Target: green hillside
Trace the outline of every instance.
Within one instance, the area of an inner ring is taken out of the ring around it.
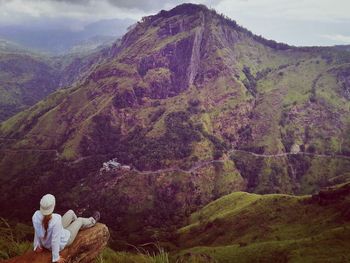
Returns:
[[[8,119],[19,112],[27,109],[57,90],[71,86],[82,75],[89,70],[92,65],[108,55],[104,53],[107,46],[91,50],[67,55],[55,56],[50,56],[43,54],[34,52],[24,48],[15,43],[0,39],[0,122]]]
[[[158,237],[158,243],[146,244],[142,246],[128,247],[128,251],[115,251],[109,248],[104,250],[95,262],[125,262],[181,262],[185,263],[231,262],[346,262],[350,260],[348,251],[350,246],[350,184],[343,184],[332,188],[326,189],[312,196],[296,196],[277,194],[263,195],[251,194],[244,192],[236,192],[222,197],[212,202],[189,216],[186,224],[171,235]],[[13,256],[21,253],[30,247],[27,241],[30,234],[30,228],[22,224],[11,224],[12,230],[5,220],[0,225],[0,233],[1,258],[5,259],[9,256]],[[160,246],[167,246],[166,250]]]
[[[0,121],[6,120],[11,116],[33,105],[40,100],[44,98],[49,94],[56,90],[58,86],[58,79],[56,71],[53,67],[50,66],[47,60],[37,55],[32,54],[23,50],[12,48],[7,46],[0,48]]]
[[[270,195],[260,195],[237,192],[223,197],[213,202],[191,215],[188,225],[178,230],[180,237],[178,243],[181,249],[178,255],[194,254],[206,254],[220,262],[346,262],[350,260],[348,252],[350,245],[350,224],[349,209],[350,185],[348,184],[330,190],[326,190],[312,196],[302,196],[298,197],[278,194]]]
[[[74,207],[89,210],[99,207],[105,215],[106,222],[113,228],[113,248],[124,247],[126,242],[136,244],[151,241],[181,225],[190,213],[220,197],[235,191],[246,191],[262,194],[313,194],[323,187],[343,183],[350,179],[349,52],[338,48],[297,48],[262,38],[202,5],[184,4],[167,11],[145,17],[117,43],[86,57],[54,61],[65,73],[59,81],[69,86],[51,94],[44,99],[0,124],[0,209],[11,218],[29,218],[39,199],[46,191],[56,195],[62,210]],[[132,166],[132,171],[98,172],[104,162],[117,157],[119,162]],[[264,204],[274,196],[258,197]],[[286,196],[286,202],[300,199]],[[298,208],[298,202],[294,201],[290,204]]]

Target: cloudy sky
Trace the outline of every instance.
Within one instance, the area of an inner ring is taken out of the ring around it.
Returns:
[[[219,0],[199,0],[192,3],[202,3],[232,18],[240,24],[254,32],[267,38],[295,45],[321,45],[350,44],[350,0],[344,0]],[[73,30],[79,30],[89,23],[104,19],[129,19],[138,20],[143,16],[156,13],[162,9],[169,9],[185,1],[177,0],[0,0],[0,26],[18,24],[29,25],[42,22],[49,24],[53,21],[60,21]]]

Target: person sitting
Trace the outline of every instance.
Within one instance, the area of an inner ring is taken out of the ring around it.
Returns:
[[[45,194],[40,201],[40,209],[35,212],[32,219],[34,230],[34,252],[42,252],[44,247],[45,248],[52,251],[52,262],[64,263],[65,259],[59,255],[59,252],[69,245],[73,243],[80,229],[88,228],[94,226],[100,219],[100,212],[95,212],[93,216],[88,218],[77,217],[73,210],[67,211],[62,218],[60,214],[53,213],[56,202],[55,197],[51,194]]]

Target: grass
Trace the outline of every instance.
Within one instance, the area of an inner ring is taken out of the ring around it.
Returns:
[[[29,228],[24,225],[20,224],[15,225],[10,225],[5,219],[0,217],[0,260],[4,259],[8,259],[15,256],[20,255],[32,248],[32,242],[24,241],[24,236],[28,234]]]
[[[350,166],[350,161],[346,159],[341,159],[333,158],[335,159],[330,158],[326,162],[324,158],[314,158],[311,165],[310,169],[306,172],[301,181],[301,188],[300,192],[307,193],[312,193],[318,191],[322,185],[326,185],[328,181],[332,178],[337,177],[343,177],[342,180],[344,183],[350,179],[348,171]]]
[[[136,253],[126,252],[113,251],[112,249],[108,248],[104,249],[97,259],[96,259],[95,263],[111,263],[115,262],[126,263],[170,263],[169,258],[169,254],[158,244],[146,244],[149,245],[154,245],[156,249],[156,252],[150,252],[142,248],[133,247],[138,251]]]
[[[22,224],[11,225],[4,219],[0,217],[0,260],[5,260],[16,256],[21,255],[32,248],[32,242],[26,240],[25,236],[32,233],[32,228]],[[135,253],[120,251],[115,251],[107,247],[101,253],[95,261],[97,263],[110,263],[114,262],[127,263],[169,263],[169,254],[158,244],[153,244],[156,250],[155,252],[150,252],[145,249],[135,247],[137,252]]]
[[[188,220],[188,224],[178,230],[178,247],[171,251],[167,252],[157,243],[150,243],[135,247],[136,252],[114,251],[109,248],[105,248],[94,263],[109,263],[113,262],[130,263],[194,263],[269,262],[291,262],[295,263],[314,262],[346,262],[350,260],[348,252],[350,245],[350,224],[346,212],[350,203],[350,184],[346,183],[324,191],[322,195],[308,196],[296,196],[276,194],[260,195],[241,192],[236,192],[222,197],[210,203],[191,215]],[[0,242],[0,258],[4,259],[21,254],[31,247],[31,242],[24,242],[17,233],[26,233],[29,229],[18,224],[15,228],[2,219]],[[146,245],[149,249],[154,246],[154,249],[146,250]]]
[[[186,226],[178,230],[180,248],[177,253],[172,254],[173,258],[179,257],[189,253],[194,255],[199,254],[205,254],[220,262],[347,262],[350,258],[347,252],[350,247],[350,223],[342,211],[346,211],[350,201],[350,195],[336,197],[328,204],[321,205],[309,196],[269,195],[260,195],[237,192],[223,197],[209,204],[191,215]],[[343,184],[333,189],[350,189],[350,184]]]
[[[36,57],[34,54],[17,52],[7,53],[0,51],[0,121],[3,121],[23,110],[28,108],[57,89],[55,81],[58,77],[58,70],[54,70],[47,61],[45,61],[44,57]]]
[[[211,256],[221,263],[242,262],[257,262],[261,263],[278,262],[282,263],[287,262],[297,263],[318,262],[336,262],[340,263],[349,261],[350,257],[348,251],[350,243],[346,239],[350,233],[349,229],[345,231],[342,229],[333,229],[321,235],[310,238],[305,238],[293,240],[263,242],[251,244],[245,246],[235,245],[208,247],[203,246],[197,247],[180,252],[179,256],[187,253],[198,254],[206,254]]]

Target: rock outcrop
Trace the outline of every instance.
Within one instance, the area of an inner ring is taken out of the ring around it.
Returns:
[[[107,226],[103,224],[98,224],[91,228],[84,230],[80,231],[74,243],[59,253],[64,259],[65,257],[67,263],[88,263],[93,261],[96,257],[106,245],[108,241],[110,235]],[[48,263],[52,262],[51,259],[51,252],[46,250],[41,253],[37,253],[33,251],[30,251],[20,256],[4,261],[4,263]]]

